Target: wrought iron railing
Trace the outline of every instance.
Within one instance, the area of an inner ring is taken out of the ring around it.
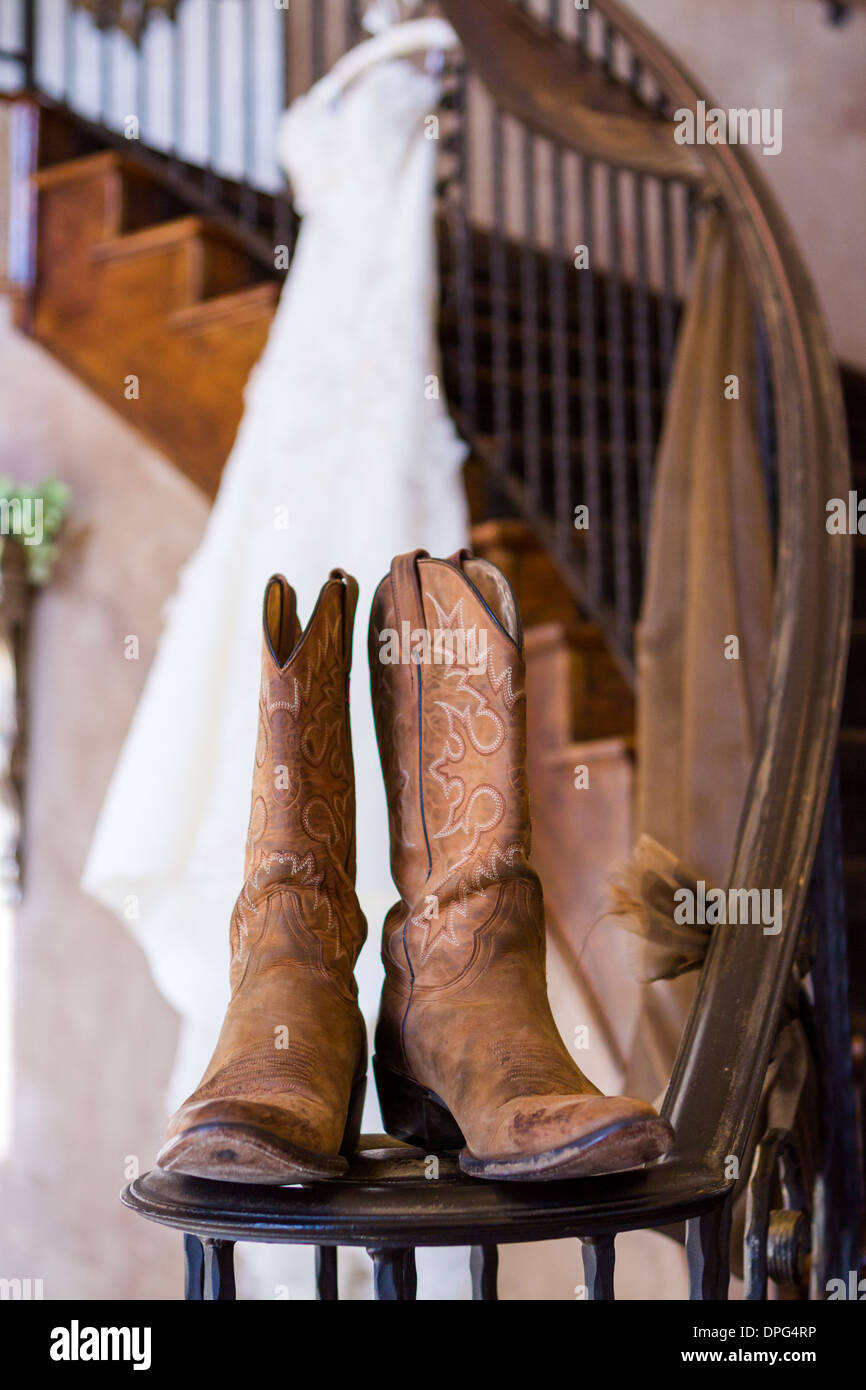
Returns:
[[[320,75],[333,60],[362,37],[360,0],[293,0],[290,8],[265,0],[178,0],[173,17],[154,9],[137,38],[111,21],[113,7],[105,6],[106,22],[98,24],[94,7],[83,7],[75,0],[0,0],[0,90],[29,90],[73,113],[97,135],[160,169],[161,176],[200,210],[236,221],[242,238],[273,270],[275,245],[292,245],[296,222],[290,194],[277,161],[274,137],[279,114]]]

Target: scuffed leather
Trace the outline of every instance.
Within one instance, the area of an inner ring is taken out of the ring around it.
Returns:
[[[304,635],[296,617],[294,592],[280,575],[271,580],[265,593],[259,721],[244,881],[231,918],[231,998],[215,1052],[200,1084],[171,1120],[168,1139],[203,1123],[248,1123],[315,1154],[337,1155],[342,1142],[351,1088],[363,1077],[366,1061],[365,1033],[352,970],[367,930],[355,893],[355,814],[354,779],[348,711],[348,682],[357,587],[350,578],[335,570],[323,588]]]
[[[480,581],[479,564],[463,552],[452,563],[418,554],[399,558],[375,594],[369,630],[371,681],[379,747],[389,802],[392,874],[401,898],[385,919],[382,954],[386,972],[376,1036],[377,1060],[438,1094],[454,1116],[473,1156],[497,1158],[552,1150],[621,1120],[655,1115],[642,1101],[604,1097],[577,1067],[559,1036],[547,998],[542,887],[530,864],[530,820],[526,768],[525,667],[515,603],[503,575],[487,565],[485,600],[463,570],[467,563]],[[417,626],[486,630],[487,664],[479,675],[458,664],[382,664],[381,635],[406,620]],[[511,633],[498,623],[494,613],[511,622]]]

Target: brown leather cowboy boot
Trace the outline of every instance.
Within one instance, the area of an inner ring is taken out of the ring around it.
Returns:
[[[301,635],[294,592],[282,576],[272,577],[265,590],[260,711],[244,884],[231,918],[231,997],[216,1050],[199,1086],[173,1117],[158,1165],[200,1177],[265,1184],[282,1184],[335,1177],[348,1168],[344,1157],[357,1143],[365,1087],[366,1039],[352,970],[367,930],[355,893],[355,799],[348,705],[348,687],[357,583],[337,569],[324,586],[306,631]]]
[[[397,558],[375,594],[368,641],[378,742],[389,799],[392,873],[402,900],[386,916],[382,954],[386,972],[373,1063],[387,1132],[430,1150],[462,1147],[460,1168],[480,1178],[545,1180],[628,1169],[658,1158],[672,1145],[672,1127],[642,1100],[604,1097],[576,1066],[557,1032],[546,991],[544,918],[541,885],[529,864],[530,826],[525,764],[525,681],[520,622],[512,590],[497,568],[465,551],[445,562],[420,552]]]

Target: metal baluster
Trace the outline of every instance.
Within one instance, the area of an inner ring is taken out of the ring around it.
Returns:
[[[136,102],[139,125],[139,135],[140,139],[144,144],[149,110],[149,80],[148,41],[149,29],[145,28],[139,41],[136,56]]]
[[[584,156],[581,167],[583,242],[589,249],[589,268],[577,271],[581,355],[581,410],[583,503],[589,508],[589,526],[586,532],[587,546],[587,561],[586,588],[590,605],[597,612],[603,601],[602,528],[597,381],[597,356],[595,306],[595,282],[593,236],[593,162]]]
[[[634,175],[635,219],[635,282],[633,300],[633,343],[635,359],[639,509],[641,528],[641,546],[644,568],[646,564],[654,453],[654,428],[652,394],[651,349],[648,290],[648,257],[645,182],[643,174]]]
[[[584,1237],[581,1242],[583,1267],[587,1301],[614,1300],[615,1244],[615,1236],[611,1234],[592,1238]]]
[[[36,86],[36,9],[35,0],[24,0],[22,19],[23,83],[26,91],[33,91]]]
[[[204,1295],[204,1279],[205,1257],[204,1245],[198,1236],[190,1234],[184,1234],[184,1298],[188,1301],[203,1301]]]
[[[577,12],[577,41],[579,45],[585,52],[588,48],[589,30],[589,15],[587,9],[582,9]]]
[[[76,39],[77,33],[77,13],[72,0],[66,0],[64,16],[63,86],[65,102],[68,107],[75,107],[75,98]]]
[[[662,259],[662,291],[659,322],[662,363],[663,385],[666,390],[669,379],[674,351],[674,259],[672,189],[669,181],[663,181],[660,186],[661,207]]]
[[[346,43],[347,49],[354,47],[362,36],[361,17],[361,8],[359,0],[347,0],[346,15]]]
[[[470,431],[474,432],[477,426],[477,393],[475,337],[474,273],[471,213],[470,127],[468,97],[468,73],[465,63],[461,63],[457,73],[456,103],[459,123],[458,150],[458,184],[460,192],[460,206],[457,225],[458,251],[457,279],[458,351],[461,405]]]
[[[98,31],[99,55],[99,102],[100,116],[104,125],[110,126],[110,107],[112,92],[112,63],[114,34],[110,29],[102,29]]]
[[[686,1240],[685,1245],[689,1274],[690,1300],[725,1301],[728,1296],[731,1214],[732,1204],[727,1195],[721,1202],[717,1201],[711,1209],[700,1216],[691,1218],[686,1223]]]
[[[236,1301],[236,1292],[234,1270],[234,1241],[206,1238],[204,1242],[204,1301]]]
[[[622,296],[622,268],[620,222],[619,173],[615,167],[607,169],[610,258],[607,281],[606,311],[609,406],[609,428],[612,464],[612,513],[614,537],[614,586],[619,641],[626,651],[630,650],[632,608],[627,459],[627,445]]]
[[[414,1247],[397,1249],[368,1248],[368,1253],[373,1261],[374,1269],[374,1298],[378,1301],[414,1301],[416,1297],[417,1283]]]
[[[185,125],[184,112],[184,49],[183,17],[185,10],[181,7],[176,14],[174,22],[170,25],[171,39],[171,119],[172,127],[171,144],[176,170],[182,161]]]
[[[471,1247],[470,1256],[470,1271],[473,1301],[498,1301],[498,1276],[499,1254],[497,1245],[480,1245]]]
[[[219,200],[220,181],[216,168],[219,158],[221,138],[220,113],[220,62],[221,46],[220,39],[221,29],[219,0],[209,0],[207,8],[206,50],[207,58],[207,96],[208,106],[207,129],[207,157],[208,165],[205,178],[205,188],[209,197],[215,202]]]
[[[280,9],[276,13],[278,41],[275,46],[277,65],[276,103],[278,114],[282,113],[289,103],[290,35],[288,11]],[[275,246],[289,245],[292,232],[291,205],[290,197],[284,189],[280,188],[275,195],[273,211],[273,233]]]
[[[339,1301],[338,1282],[338,1252],[336,1246],[317,1246],[315,1258],[316,1288],[316,1299],[320,1301]]]
[[[325,73],[325,6],[321,0],[313,0],[311,20],[311,54],[312,74],[314,83]]]
[[[524,454],[524,476],[531,510],[538,515],[541,504],[541,476],[540,453],[538,280],[537,233],[535,167],[535,137],[528,129],[524,134],[523,164],[524,238],[521,261],[522,351],[522,415]]]
[[[687,256],[689,268],[693,259],[697,232],[698,211],[700,200],[699,190],[693,183],[686,186],[686,234]]]
[[[254,61],[255,22],[253,5],[247,1],[242,13],[242,39],[241,43],[243,126],[243,165],[244,173],[240,203],[241,216],[248,224],[257,221],[258,200],[255,187],[256,167],[256,91]]]
[[[636,96],[640,97],[643,77],[643,67],[640,59],[638,55],[632,53],[630,61],[630,85],[633,92]]]
[[[549,289],[551,326],[551,365],[553,400],[553,439],[554,487],[557,547],[563,560],[569,558],[570,540],[573,531],[573,514],[571,509],[569,380],[568,335],[568,286],[566,278],[566,248],[563,173],[564,160],[562,150],[554,145],[552,152],[553,235]]]
[[[755,385],[758,443],[767,500],[770,531],[774,544],[778,533],[778,482],[772,374],[768,339],[762,319],[757,314],[754,331],[755,357]]]
[[[508,341],[507,270],[507,250],[505,230],[504,147],[504,120],[501,110],[495,109],[493,119],[492,143],[494,226],[491,247],[491,309],[493,320],[493,407],[496,462],[503,473],[508,471],[511,457],[510,406],[508,379],[509,362]]]
[[[612,25],[606,21],[603,30],[603,42],[602,65],[604,70],[609,77],[614,77],[615,47],[615,31]]]

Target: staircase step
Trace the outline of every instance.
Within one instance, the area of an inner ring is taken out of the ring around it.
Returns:
[[[54,166],[37,174],[38,274],[32,319],[34,336],[58,356],[209,495],[214,495],[241,417],[244,385],[265,344],[278,288],[272,280],[262,286],[265,269],[221,227],[196,214],[175,215],[170,196],[120,153],[114,152]],[[128,401],[124,385],[131,376],[138,379],[138,395]]]
[[[180,201],[146,170],[118,151],[102,150],[40,168],[30,178],[37,195],[94,180],[103,180],[106,199],[104,236],[108,238],[178,216],[183,210]]]
[[[190,215],[150,226],[100,242],[91,249],[91,258],[98,263],[111,264],[180,250],[185,252],[188,278],[183,306],[218,297],[236,290],[249,288],[251,279],[261,274],[248,255],[218,227],[199,216]]]
[[[280,285],[274,281],[264,281],[246,288],[191,304],[170,315],[167,321],[170,327],[177,331],[192,334],[203,333],[210,329],[234,326],[263,318],[270,321],[276,308],[280,292]]]
[[[70,159],[35,171],[31,177],[32,184],[40,191],[86,179],[100,177],[116,172],[121,168],[121,158],[114,150],[101,150],[101,151]]]

